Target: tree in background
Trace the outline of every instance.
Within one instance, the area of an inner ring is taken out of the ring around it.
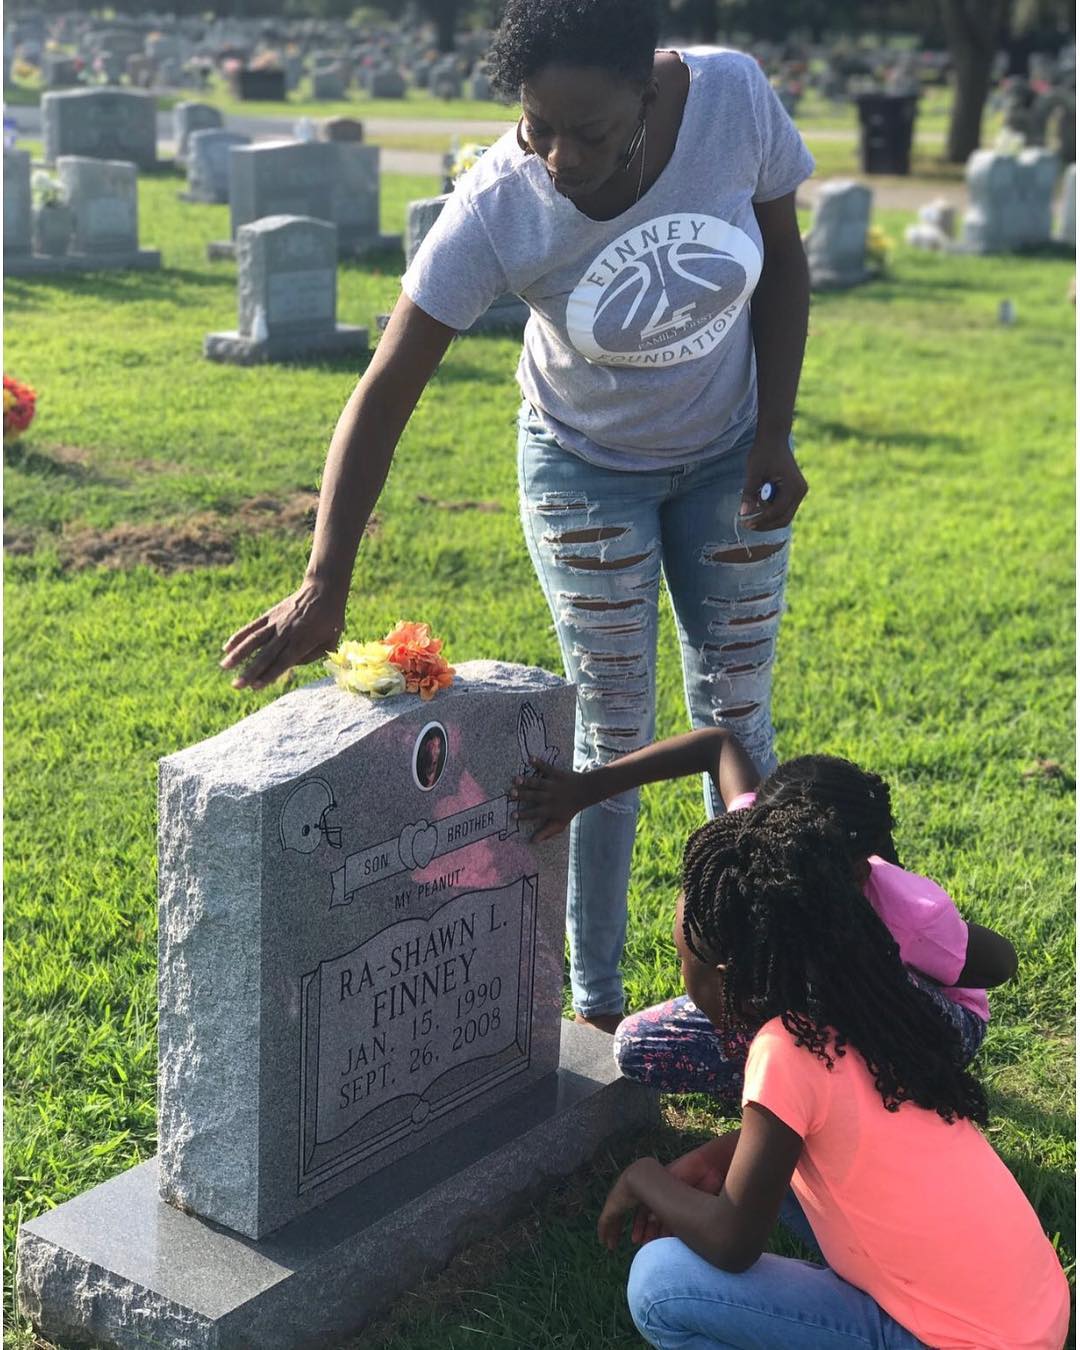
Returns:
[[[437,45],[440,52],[454,52],[454,38],[460,16],[464,20],[463,6],[460,0],[421,0],[422,10],[435,25],[437,32]]]
[[[953,163],[964,163],[980,145],[982,117],[990,87],[993,62],[1007,13],[1007,0],[940,0],[941,17],[954,71],[954,94],[946,146],[946,159]]]

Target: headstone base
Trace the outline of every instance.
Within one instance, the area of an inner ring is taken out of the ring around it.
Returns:
[[[5,255],[4,270],[6,276],[36,275],[119,270],[156,270],[161,268],[161,255],[158,250],[140,249],[134,252],[100,253],[69,253],[61,255],[25,254],[13,257]]]
[[[145,1350],[146,1345],[182,1345],[187,1350],[315,1350],[353,1334],[422,1276],[441,1268],[467,1243],[509,1221],[556,1176],[565,1175],[591,1159],[603,1142],[619,1132],[649,1128],[658,1118],[655,1094],[618,1076],[608,1036],[564,1021],[559,1071],[439,1139],[437,1146],[413,1154],[257,1243],[177,1210],[158,1199],[156,1158],[21,1226],[19,1238],[18,1294],[21,1308],[44,1338],[94,1344],[109,1350]]]
[[[258,341],[231,331],[207,334],[204,339],[203,355],[208,359],[229,364],[247,365],[324,356],[363,355],[369,351],[368,328],[338,323],[334,328],[310,334],[283,334]]]
[[[857,274],[812,269],[810,271],[811,289],[817,291],[847,289],[867,282],[873,279],[875,275],[869,268]]]
[[[363,238],[342,237],[339,229],[339,259],[358,258],[377,251],[392,250],[402,250],[402,234],[380,234]],[[234,261],[236,256],[236,246],[233,240],[210,241],[207,245],[207,261]]]

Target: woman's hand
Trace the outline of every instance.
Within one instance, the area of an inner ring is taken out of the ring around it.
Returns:
[[[782,528],[790,524],[809,488],[796,462],[787,437],[759,435],[749,453],[746,476],[739,513],[738,523],[754,531],[768,531]]]
[[[516,819],[535,824],[530,842],[539,843],[557,836],[568,826],[573,817],[597,799],[585,788],[589,774],[561,770],[537,756],[530,756],[531,773],[527,776],[519,776],[514,779],[509,795],[517,804]]]
[[[287,673],[292,667],[320,659],[336,647],[344,625],[345,597],[337,590],[330,590],[323,584],[307,578],[298,590],[232,635],[224,645],[224,655],[220,663],[222,669],[232,669],[255,654],[248,664],[232,681],[233,688],[260,689]]]

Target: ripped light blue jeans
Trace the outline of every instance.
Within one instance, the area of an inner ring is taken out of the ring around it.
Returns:
[[[526,403],[519,419],[519,485],[523,529],[532,560],[555,621],[567,677],[578,686],[575,769],[595,768],[651,742],[655,731],[655,672],[660,579],[663,574],[672,601],[681,650],[687,706],[693,727],[727,726],[736,734],[763,774],[775,766],[770,708],[771,675],[787,570],[789,530],[755,533],[737,523],[751,434],[722,456],[694,464],[642,472],[601,469],[561,447]],[[572,823],[567,919],[573,1004],[586,1017],[624,1011],[620,964],[625,939],[627,894],[639,796],[632,791],[583,811]],[[706,808],[710,815],[722,809],[706,779]]]

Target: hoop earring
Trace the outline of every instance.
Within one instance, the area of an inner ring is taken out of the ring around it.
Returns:
[[[515,130],[517,144],[524,154],[529,155],[535,153],[534,149],[528,144],[527,140],[523,137],[522,130],[523,117],[518,120]]]
[[[646,130],[646,118],[644,112],[630,144],[624,155],[621,172],[626,172],[641,148]]]

